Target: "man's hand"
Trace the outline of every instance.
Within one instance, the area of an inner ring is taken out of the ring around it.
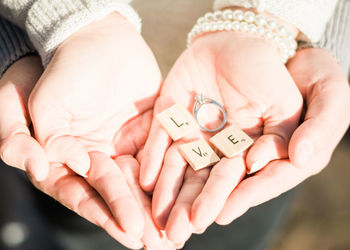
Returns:
[[[151,111],[161,83],[161,76],[156,62],[150,50],[141,37],[127,20],[116,14],[112,14],[107,17],[83,28],[71,36],[59,46],[53,58],[31,93],[30,92],[41,72],[34,66],[32,61],[24,66],[28,68],[25,73],[37,70],[29,79],[30,85],[23,84],[26,91],[18,91],[17,84],[13,84],[12,79],[6,80],[6,92],[1,91],[13,101],[0,106],[7,112],[1,112],[1,152],[6,162],[22,169],[28,170],[34,184],[40,189],[88,220],[102,227],[113,237],[129,248],[139,248],[143,245],[159,246],[163,240],[160,233],[151,220],[148,201],[137,192],[138,188],[131,185],[131,180],[125,177],[117,159],[124,158],[132,159],[144,145],[151,123]],[[27,127],[30,122],[31,117],[37,142],[31,137]],[[29,115],[25,112],[29,94]],[[10,103],[14,108],[5,105]]]
[[[302,107],[302,98],[296,85],[281,61],[276,49],[272,43],[248,34],[232,32],[220,32],[201,36],[179,58],[167,78],[155,107],[155,113],[159,113],[173,104],[178,102],[191,111],[197,94],[203,93],[205,97],[211,98],[222,104],[226,110],[229,124],[236,124],[256,140],[246,156],[242,154],[231,159],[224,158],[211,169],[207,168],[194,172],[187,164],[179,152],[178,146],[187,141],[199,137],[209,138],[215,133],[197,133],[188,138],[171,143],[170,139],[158,121],[154,119],[149,138],[146,144],[141,166],[140,181],[145,190],[150,191],[154,189],[153,198],[153,215],[157,224],[162,228],[166,228],[168,238],[179,246],[194,232],[202,231],[213,222],[223,207],[227,199],[236,186],[246,176],[246,166],[250,173],[259,170],[272,160],[288,158],[288,145],[291,135],[298,124]],[[217,122],[217,116],[209,111],[206,116],[208,124]]]
[[[31,135],[29,127],[31,121],[27,111],[27,104],[29,96],[36,82],[42,73],[42,69],[39,58],[35,56],[29,56],[21,59],[16,62],[8,69],[0,80],[0,139],[0,150],[1,158],[6,164],[23,170],[30,174],[34,178],[39,181],[43,180],[48,175],[49,169],[49,163],[45,153],[40,145]]]
[[[332,56],[326,50],[320,49],[307,49],[297,52],[295,57],[291,59],[287,66],[302,94],[306,104],[306,111],[304,120],[295,131],[292,136],[289,145],[289,150],[290,160],[274,161],[255,175],[242,181],[232,193],[226,203],[224,208],[216,220],[219,224],[227,224],[243,214],[251,207],[256,206],[271,199],[292,188],[300,183],[307,178],[319,172],[327,165],[334,150],[349,126],[350,116],[350,91],[348,83],[344,74]]]

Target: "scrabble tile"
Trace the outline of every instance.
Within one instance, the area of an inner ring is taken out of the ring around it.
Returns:
[[[192,142],[180,145],[180,151],[184,157],[194,170],[197,170],[213,165],[221,159],[218,156],[204,139],[199,139],[201,140],[192,141]]]
[[[248,148],[254,141],[245,133],[238,127],[234,125],[231,125],[215,135],[215,136],[211,137],[209,141],[219,150],[223,153],[226,157],[231,158],[239,154]]]
[[[196,122],[194,118],[189,111],[180,105],[176,104],[160,113],[156,116],[162,126],[167,132],[171,138],[175,141],[184,137],[192,131],[198,128],[198,124]]]

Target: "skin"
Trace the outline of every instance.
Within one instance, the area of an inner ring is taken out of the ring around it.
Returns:
[[[350,91],[346,76],[330,53],[324,49],[307,49],[297,52],[296,56],[290,60],[287,66],[304,98],[307,107],[303,122],[298,127],[293,134],[289,144],[289,151],[290,159],[281,161],[275,161],[255,175],[241,182],[231,194],[226,203],[224,208],[216,219],[217,223],[223,225],[228,224],[243,214],[251,207],[256,206],[273,198],[297,185],[307,178],[318,173],[324,169],[328,163],[334,150],[348,128],[350,120]]]
[[[194,171],[188,166],[178,150],[178,145],[199,137],[210,138],[214,133],[197,132],[187,138],[174,142],[170,140],[158,121],[154,119],[149,137],[145,147],[145,152],[141,165],[140,182],[143,188],[148,191],[154,190],[152,204],[153,215],[158,226],[165,229],[170,240],[178,246],[188,239],[192,232],[200,232],[214,221],[224,206],[227,199],[233,190],[257,162],[260,168],[272,160],[288,158],[288,142],[299,121],[302,107],[302,97],[293,80],[281,60],[274,45],[268,41],[251,35],[233,32],[219,32],[205,35],[197,39],[178,59],[167,78],[155,106],[155,114],[160,112],[174,103],[179,103],[190,110],[194,103],[194,97],[198,92],[222,104],[226,109],[229,124],[234,123],[256,140],[247,153],[230,159],[223,157],[219,163],[210,168]]]
[[[88,220],[102,227],[114,238],[129,248],[140,248],[143,244],[149,249],[173,249],[171,243],[164,238],[157,227],[165,228],[168,238],[180,248],[192,233],[202,233],[214,220],[220,224],[228,224],[250,208],[277,196],[322,170],[327,163],[335,147],[349,125],[350,94],[346,79],[333,58],[325,50],[311,49],[300,51],[287,65],[290,75],[281,63],[273,45],[255,37],[231,33],[208,34],[196,40],[192,46],[181,55],[168,77],[155,107],[157,113],[177,102],[191,109],[194,102],[194,94],[202,92],[227,107],[229,122],[237,124],[257,141],[248,152],[231,159],[224,158],[211,169],[207,168],[196,172],[189,168],[177,149],[178,145],[198,137],[208,138],[213,135],[198,132],[181,141],[172,143],[155,119],[149,133],[152,117],[152,108],[160,86],[160,74],[153,57],[148,48],[128,23],[117,14],[113,14],[80,30],[61,44],[50,64],[36,85],[42,70],[37,57],[27,57],[20,60],[11,67],[0,80],[0,151],[2,159],[8,164],[26,171],[35,185],[43,191]],[[262,160],[270,163],[257,173],[245,178],[254,163]],[[303,123],[298,127],[303,97],[307,105],[306,113]],[[33,138],[29,128],[31,117],[37,141]],[[153,199],[141,189],[140,184],[147,191],[154,190]],[[130,58],[134,58],[132,67],[127,63]],[[143,150],[148,135],[148,142]]]
[[[0,96],[2,111],[0,116],[1,156],[7,164],[27,171],[35,186],[84,218],[101,227],[119,242],[130,248],[136,249],[146,245],[151,249],[166,245],[165,239],[151,219],[150,197],[143,192],[135,180],[138,180],[138,163],[136,159],[146,140],[151,123],[152,109],[161,84],[161,76],[153,54],[133,26],[118,14],[114,13],[99,21],[91,24],[72,35],[60,45],[50,63],[41,76],[42,71],[38,58],[29,57],[21,59],[10,67],[1,80]],[[31,123],[33,127],[33,133],[28,129]],[[36,140],[31,136],[35,134]]]

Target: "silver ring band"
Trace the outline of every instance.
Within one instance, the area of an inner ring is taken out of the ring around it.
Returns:
[[[227,121],[227,116],[225,110],[222,105],[219,104],[219,103],[212,99],[203,97],[202,93],[201,95],[196,95],[196,102],[195,102],[193,110],[194,116],[201,130],[208,132],[216,132],[222,129],[225,125]],[[213,104],[217,106],[223,114],[223,121],[219,127],[215,129],[208,129],[201,125],[198,120],[198,113],[201,107],[207,104]]]

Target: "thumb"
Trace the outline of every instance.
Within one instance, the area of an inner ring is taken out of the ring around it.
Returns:
[[[71,169],[78,174],[84,177],[87,177],[87,173],[90,168],[90,158],[87,151],[81,143],[73,136],[66,135],[62,136],[56,137],[47,141],[44,147],[47,154],[50,162],[56,162],[67,165]]]
[[[326,166],[336,146],[339,142],[349,125],[350,115],[350,89],[345,79],[328,79],[316,83],[310,89],[307,98],[307,109],[304,121],[293,134],[289,146],[289,152],[291,161],[297,166],[301,167],[310,165],[317,160],[318,165]]]

